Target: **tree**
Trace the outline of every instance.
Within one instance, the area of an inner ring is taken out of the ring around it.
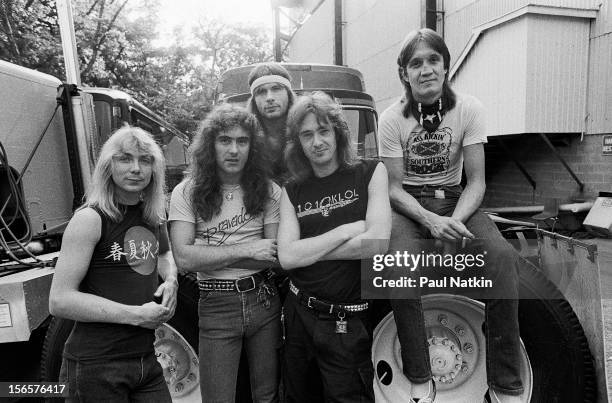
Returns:
[[[228,68],[272,59],[272,40],[269,32],[260,26],[227,24],[217,20],[202,20],[189,32],[177,27],[174,32],[174,43],[163,48],[154,45],[158,34],[154,28],[158,25],[158,0],[110,0],[73,0],[74,22],[83,85],[117,88],[127,92],[188,134],[194,134],[198,124],[212,107],[218,76]],[[59,77],[65,77],[61,55],[61,45],[54,0],[0,0],[0,58]]]

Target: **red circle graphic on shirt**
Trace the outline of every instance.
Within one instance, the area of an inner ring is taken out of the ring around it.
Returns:
[[[158,240],[150,230],[141,226],[134,226],[127,231],[124,238],[124,249],[125,257],[129,265],[133,270],[142,275],[150,275],[156,269],[159,246]]]

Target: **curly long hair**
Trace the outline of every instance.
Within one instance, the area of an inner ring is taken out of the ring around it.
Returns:
[[[157,225],[165,220],[165,161],[163,153],[160,147],[149,133],[140,128],[126,125],[114,132],[104,144],[102,148],[92,176],[92,182],[86,193],[86,203],[81,207],[97,207],[112,220],[119,223],[124,217],[119,207],[119,203],[115,195],[116,186],[112,178],[113,156],[131,150],[138,150],[152,157],[152,173],[150,182],[142,192],[143,219],[150,225]]]
[[[221,184],[217,171],[215,144],[216,139],[219,134],[238,127],[246,131],[250,137],[249,155],[241,176],[241,184],[244,194],[244,203],[247,214],[256,215],[262,212],[266,201],[269,196],[269,174],[264,158],[264,146],[261,128],[255,116],[242,107],[230,104],[222,104],[211,111],[204,121],[189,150],[190,155],[189,178],[192,182],[190,199],[197,213],[204,221],[208,221],[220,213],[223,200]]]
[[[442,37],[434,31],[428,28],[421,29],[412,31],[408,33],[403,43],[397,59],[398,70],[398,74],[405,91],[406,104],[403,110],[404,117],[409,117],[414,99],[410,85],[403,77],[407,65],[414,54],[419,43],[423,42],[432,49],[442,55],[444,68],[447,70],[443,84],[442,95],[446,110],[450,110],[456,105],[456,95],[450,86],[448,80],[448,76],[450,69],[450,52]]]
[[[316,91],[310,94],[299,96],[289,112],[287,120],[288,142],[285,152],[285,161],[293,179],[300,181],[306,179],[314,174],[309,160],[305,155],[300,142],[299,135],[302,124],[305,118],[309,113],[313,113],[319,121],[329,121],[335,133],[338,161],[341,168],[353,165],[357,158],[351,144],[350,131],[346,120],[342,112],[341,106],[328,95],[321,91]]]

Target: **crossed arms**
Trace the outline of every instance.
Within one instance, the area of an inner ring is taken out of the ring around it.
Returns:
[[[313,237],[300,239],[300,229],[294,207],[284,189],[281,197],[280,214],[280,223],[278,233],[278,256],[282,267],[286,270],[307,266],[321,260],[362,259],[371,257],[375,254],[387,252],[391,226],[391,212],[387,188],[388,184],[387,173],[384,164],[378,164],[368,184],[368,199],[366,219],[341,225],[323,234]],[[369,240],[380,240],[375,243]]]

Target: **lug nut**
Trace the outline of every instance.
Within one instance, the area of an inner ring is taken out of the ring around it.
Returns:
[[[461,369],[461,365],[460,364],[456,364],[455,367],[456,370],[460,370]]]
[[[460,336],[464,336],[465,334],[465,330],[464,328],[460,326],[456,326],[455,329],[456,333]]]
[[[468,372],[468,367],[465,363],[461,368],[461,371],[465,373]]]
[[[448,324],[448,320],[447,315],[443,314],[441,314],[438,316],[438,320],[442,325],[446,326]]]
[[[470,343],[465,343],[464,346],[464,350],[468,353],[472,353],[473,351],[473,345]]]
[[[455,357],[457,361],[462,361],[462,354],[456,354],[456,357]]]
[[[449,340],[446,338],[445,337],[442,341],[442,345],[446,346],[449,345]]]

